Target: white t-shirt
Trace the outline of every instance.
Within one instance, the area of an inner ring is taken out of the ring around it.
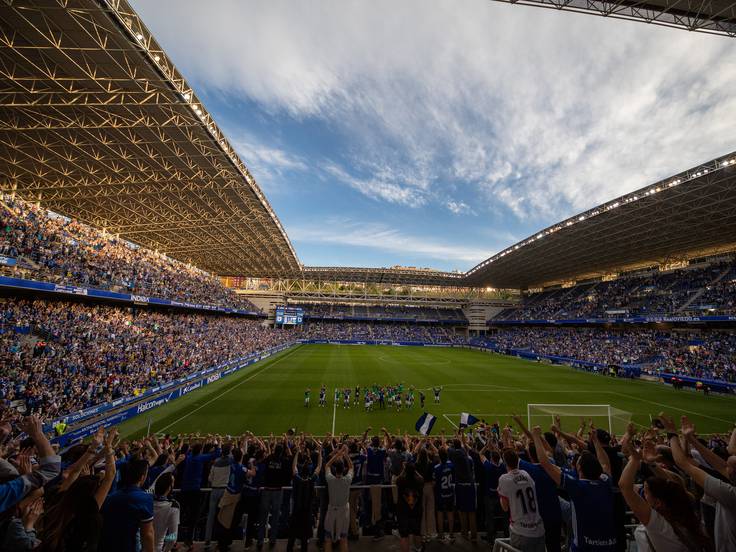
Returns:
[[[715,535],[716,552],[733,552],[736,548],[736,487],[709,475],[705,480],[704,487],[705,493],[716,500]]]
[[[639,552],[690,552],[689,548],[681,542],[671,525],[665,518],[652,509],[649,522],[646,526],[640,524],[636,529],[634,534]]]
[[[515,469],[499,477],[498,490],[499,495],[507,499],[510,513],[510,530],[518,535],[528,537],[542,537],[545,533],[542,519],[538,511],[538,506],[535,485],[534,481],[526,471]]]

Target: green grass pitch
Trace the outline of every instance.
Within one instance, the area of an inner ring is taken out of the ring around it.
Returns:
[[[512,414],[526,415],[528,403],[609,405],[632,413],[635,423],[649,425],[651,415],[663,410],[675,416],[688,415],[695,423],[699,433],[726,432],[733,426],[736,410],[736,398],[712,395],[705,397],[692,391],[678,391],[654,382],[622,380],[576,371],[566,366],[556,366],[473,350],[453,348],[335,345],[302,345],[288,350],[131,420],[120,426],[123,437],[137,437],[145,434],[150,419],[152,433],[204,433],[239,434],[247,430],[259,435],[279,434],[291,428],[317,435],[331,432],[357,434],[372,426],[375,432],[382,427],[414,433],[414,425],[421,412],[417,401],[412,411],[377,410],[366,414],[362,404],[352,406],[350,410],[333,407],[334,387],[396,384],[400,382],[423,390],[439,384],[444,386],[439,406],[434,404],[431,391],[427,391],[426,410],[438,417],[433,433],[453,430],[461,412],[468,412],[486,420],[508,422]],[[318,407],[319,387],[323,382],[327,387],[328,407]],[[309,385],[312,390],[311,407],[303,407],[304,390]],[[568,430],[577,429],[577,420],[562,420]],[[604,421],[596,416],[595,422],[602,426]]]

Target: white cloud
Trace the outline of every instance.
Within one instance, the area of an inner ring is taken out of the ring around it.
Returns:
[[[393,176],[386,173],[379,173],[370,178],[359,178],[349,174],[344,168],[330,162],[324,169],[328,173],[340,181],[370,198],[384,200],[389,202],[412,207],[417,207],[425,203],[425,196],[421,189],[415,187],[402,185],[393,181]]]
[[[325,122],[347,141],[357,173],[342,168],[345,159],[332,159],[335,177],[371,198],[414,207],[450,201],[495,210],[500,205],[519,218],[548,223],[734,149],[736,135],[736,41],[633,23],[501,4],[484,0],[390,1],[324,0],[318,3],[271,0],[264,2],[169,0],[136,0],[134,4],[167,50],[197,83],[258,102],[266,111]],[[262,152],[254,156],[268,166],[286,162],[277,155]]]
[[[451,200],[446,203],[446,207],[453,213],[457,215],[458,214],[463,214],[471,212],[470,207],[462,201],[458,202]]]
[[[460,246],[434,240],[427,237],[407,234],[387,225],[378,223],[369,223],[342,218],[334,217],[323,223],[290,228],[290,236],[294,242],[342,245],[371,248],[375,250],[403,254],[407,256],[420,257],[446,263],[450,261],[474,264],[488,256],[489,252],[487,248]]]
[[[303,172],[309,169],[307,162],[301,157],[282,149],[261,143],[250,136],[238,135],[230,141],[232,145],[251,172],[255,174],[259,182],[267,182],[271,183],[288,172]]]

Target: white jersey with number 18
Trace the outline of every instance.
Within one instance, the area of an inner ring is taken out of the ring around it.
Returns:
[[[510,530],[519,535],[529,537],[539,537],[544,536],[544,526],[538,508],[535,484],[530,475],[524,470],[515,469],[499,477],[498,494],[508,500],[510,515]]]

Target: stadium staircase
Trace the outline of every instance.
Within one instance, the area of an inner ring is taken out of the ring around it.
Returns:
[[[705,292],[707,287],[712,286],[717,284],[727,276],[732,270],[733,266],[726,266],[726,268],[714,279],[705,286],[701,288],[695,293],[681,306],[676,310],[676,313],[686,312],[689,307],[702,296]]]

